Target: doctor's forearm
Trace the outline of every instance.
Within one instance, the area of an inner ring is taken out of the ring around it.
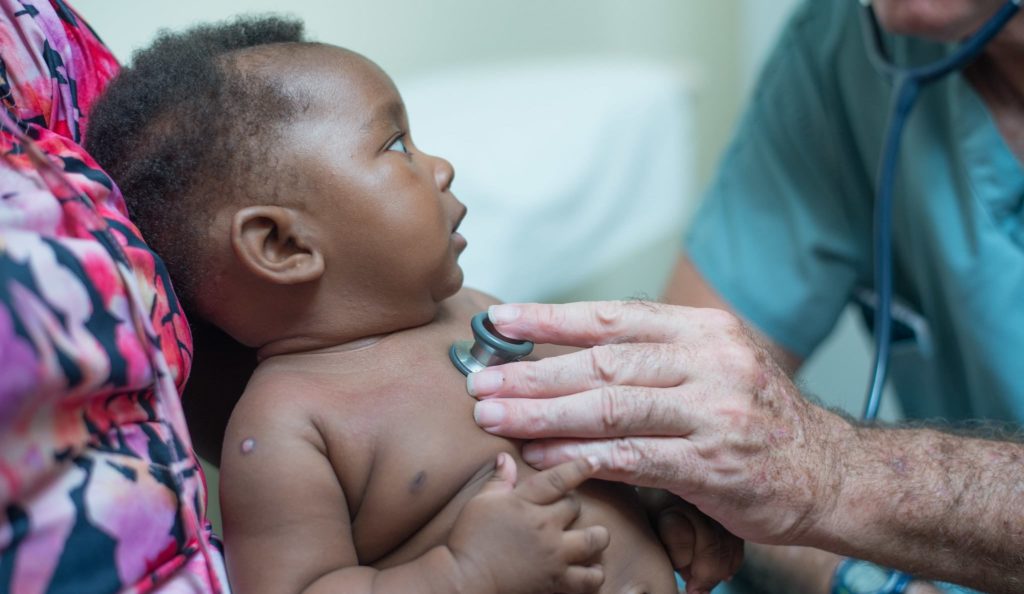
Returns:
[[[834,514],[811,544],[835,552],[902,569],[920,577],[961,583],[987,592],[1020,592],[1024,587],[1024,444],[952,436],[934,430],[858,428],[845,458],[845,472]]]

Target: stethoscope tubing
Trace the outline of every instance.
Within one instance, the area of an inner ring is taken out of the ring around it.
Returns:
[[[874,281],[877,298],[874,315],[875,359],[862,419],[870,422],[877,417],[888,372],[891,344],[893,281],[892,264],[892,207],[900,147],[905,126],[921,90],[927,85],[970,64],[1019,10],[1022,0],[1008,0],[979,30],[966,40],[949,56],[928,64],[910,67],[902,67],[895,64],[886,50],[882,33],[869,0],[862,0],[861,20],[865,46],[872,65],[880,74],[892,82],[894,89],[890,103],[886,135],[878,169],[874,215]]]

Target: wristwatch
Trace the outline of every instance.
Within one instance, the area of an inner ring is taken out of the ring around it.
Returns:
[[[882,567],[873,563],[856,559],[846,558],[840,562],[835,571],[832,583],[831,594],[903,594],[913,578],[908,574],[898,571]]]

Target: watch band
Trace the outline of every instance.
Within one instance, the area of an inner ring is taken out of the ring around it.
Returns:
[[[897,576],[897,581],[895,582],[891,591],[895,594],[903,594],[909,587],[914,578],[909,574],[897,570],[893,570],[895,575]]]
[[[849,558],[845,558],[839,563],[834,572],[832,581],[831,594],[904,594],[914,577],[906,573],[882,567],[866,561]],[[865,571],[876,573],[875,580],[881,578],[885,582],[879,586],[868,587],[862,584],[858,584],[854,574]]]

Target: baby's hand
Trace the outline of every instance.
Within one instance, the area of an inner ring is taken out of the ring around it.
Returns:
[[[449,539],[449,546],[468,584],[480,584],[471,591],[510,594],[584,594],[597,591],[604,579],[602,566],[587,564],[610,544],[607,528],[594,526],[583,529],[567,530],[580,513],[580,502],[568,494],[597,471],[595,462],[583,459],[566,463],[539,473],[516,485],[517,466],[510,455],[503,453],[498,456],[496,473],[484,488],[468,502],[456,521]]]
[[[674,566],[686,582],[686,594],[707,594],[721,581],[730,579],[739,569],[743,559],[744,542],[727,531],[719,524],[702,513],[694,506],[673,495],[665,493],[668,498],[656,513],[656,522],[659,535]]]

